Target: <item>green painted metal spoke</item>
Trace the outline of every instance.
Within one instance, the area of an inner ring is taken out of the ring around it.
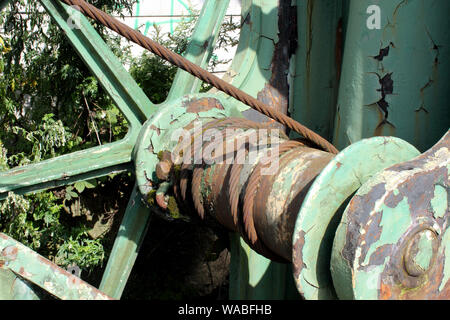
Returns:
[[[7,197],[8,192],[13,192],[19,194],[41,191],[47,189],[67,185],[78,181],[95,178],[131,169],[131,153],[133,145],[125,141],[118,143],[90,149],[83,151],[61,156],[31,165],[20,167],[4,172],[0,172],[0,200]]]
[[[221,25],[226,13],[229,4],[229,0],[207,0],[204,5],[201,12],[193,34],[184,57],[202,68],[206,68],[211,57],[220,29]],[[199,92],[201,84],[200,80],[180,68],[176,75],[167,100],[175,99],[185,94],[194,93]]]
[[[33,192],[72,183],[79,180],[94,178],[127,169],[131,159],[131,153],[134,146],[142,124],[156,109],[109,48],[85,17],[76,10],[56,0],[42,0],[41,3],[53,19],[65,33],[77,52],[92,72],[98,79],[117,106],[123,113],[129,124],[129,131],[125,138],[117,142],[61,156],[35,164],[17,168],[0,173],[0,199],[4,199],[10,191],[21,193]]]
[[[100,286],[100,290],[115,298],[120,299],[135,261],[137,257],[141,244],[144,239],[149,223],[151,212],[143,202],[139,191],[137,185],[135,185],[117,236]]]
[[[57,298],[65,300],[110,300],[111,298],[77,277],[41,256],[29,248],[4,234],[0,232],[0,276],[4,277],[6,271],[10,271],[24,279],[45,290]],[[14,290],[12,291],[13,298],[22,299],[36,299],[37,297],[30,289],[22,286],[22,288],[6,288]],[[5,289],[4,284],[0,283],[0,289]],[[11,274],[6,276],[11,278]]]
[[[83,60],[105,89],[132,126],[143,123],[156,109],[139,86],[136,83],[107,45],[102,39],[89,22],[86,17],[73,8],[62,3],[58,0],[40,0],[43,6],[53,19],[65,33],[68,39]]]

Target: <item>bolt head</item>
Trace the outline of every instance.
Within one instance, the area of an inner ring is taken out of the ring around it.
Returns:
[[[156,166],[156,175],[159,180],[163,181],[167,181],[169,178],[170,173],[172,169],[172,163],[166,160],[162,161],[160,161]]]
[[[415,277],[420,277],[427,273],[431,268],[437,251],[438,245],[438,240],[437,235],[434,231],[427,229],[418,232],[414,234],[408,244],[404,257],[404,264],[405,270],[410,276]]]

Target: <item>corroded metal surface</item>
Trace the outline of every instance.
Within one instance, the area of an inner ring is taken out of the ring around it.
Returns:
[[[40,300],[41,298],[36,292],[36,291],[32,284],[23,279],[18,275],[11,271],[5,268],[0,268],[0,300]]]
[[[54,159],[35,165],[0,173],[0,198],[11,190],[23,193],[66,184],[79,180],[106,175],[112,170],[130,169],[134,160],[137,180],[101,286],[115,297],[120,297],[144,236],[151,212],[169,212],[174,199],[186,209],[194,208],[201,217],[211,216],[228,229],[240,233],[237,266],[241,269],[230,278],[243,280],[242,287],[255,287],[255,292],[240,294],[233,297],[277,296],[271,292],[286,274],[286,265],[273,264],[256,253],[276,261],[293,261],[295,281],[302,295],[308,299],[335,298],[329,270],[331,244],[343,206],[352,194],[361,187],[349,205],[335,239],[332,260],[333,282],[339,297],[381,299],[449,298],[450,256],[448,222],[448,137],[435,149],[412,162],[393,167],[371,181],[373,175],[388,166],[417,156],[417,150],[400,140],[385,138],[355,144],[332,160],[330,154],[298,145],[279,156],[280,168],[274,175],[262,176],[261,153],[252,164],[200,163],[176,165],[167,156],[178,144],[171,136],[177,128],[194,133],[196,120],[206,124],[206,128],[242,128],[244,132],[224,136],[225,142],[233,144],[249,130],[262,127],[236,118],[248,107],[213,90],[208,94],[181,95],[198,92],[199,81],[180,70],[167,101],[157,108],[152,105],[82,16],[80,30],[68,28],[67,20],[76,10],[53,0],[41,0],[45,7],[67,34],[69,39],[125,115],[132,129],[123,141]],[[272,0],[242,1],[242,19],[240,43],[232,67],[224,78],[239,90],[226,91],[236,98],[243,94],[244,102],[299,131],[307,130],[285,116],[289,113],[328,138],[333,130],[330,119],[337,113],[335,125],[335,142],[343,147],[363,138],[375,135],[399,135],[423,149],[448,127],[448,82],[442,72],[449,61],[449,33],[436,22],[448,24],[446,0],[423,6],[420,1],[379,1],[384,12],[382,29],[368,31],[356,26],[365,25],[364,11],[370,0],[349,0],[342,3],[331,0],[286,1]],[[228,1],[207,0],[186,57],[203,67],[207,65]],[[35,275],[31,265],[14,271],[66,299],[65,286],[77,286],[78,293],[92,297],[93,289],[71,277],[65,285],[60,270],[51,267]],[[3,248],[0,268],[11,268],[20,258],[20,252],[14,244]],[[215,147],[215,140],[191,147],[191,159],[203,148]],[[264,283],[265,272],[275,272],[271,284]],[[335,111],[339,79],[342,74],[339,100]],[[188,64],[190,71],[201,70],[194,65]],[[342,55],[344,42],[346,47],[342,69]],[[232,88],[221,81],[219,88]],[[38,267],[49,267],[39,259]],[[141,124],[151,116],[140,133]],[[250,152],[246,147],[244,155],[247,160]],[[0,9],[8,1],[0,1]],[[412,62],[405,63],[412,53]]]
[[[192,165],[182,164],[183,177],[175,180],[174,194],[182,193],[176,197],[184,202],[189,200],[186,193],[189,184],[195,210],[201,218],[205,218],[207,214],[213,217],[222,225],[232,231],[240,233],[244,241],[256,252],[274,261],[290,262],[292,258],[292,233],[298,210],[313,180],[334,156],[331,154],[305,146],[305,141],[287,140],[286,135],[268,124],[261,124],[244,119],[231,118],[208,121],[198,128],[190,123],[183,128],[192,128],[187,147],[183,138],[173,150],[180,150],[180,144],[188,153],[188,160]],[[196,160],[193,155],[202,155],[201,159]],[[202,140],[198,143],[194,140],[202,136]],[[209,104],[199,103],[196,107]],[[253,157],[249,156],[253,151]]]
[[[259,235],[271,250],[277,253],[288,261],[292,261],[292,237],[294,230],[295,222],[301,205],[312,183],[322,170],[333,158],[332,154],[317,150],[305,147],[298,147],[280,157],[279,170],[275,175],[266,176],[261,180],[258,192],[255,196],[254,207],[253,211],[255,223],[255,227],[258,231]]]
[[[34,252],[30,249],[4,234],[0,233],[0,268],[6,270],[10,270],[21,277],[40,287],[58,298],[65,300],[111,300],[112,298],[75,276]]]
[[[450,59],[450,21],[448,17],[450,2],[446,0],[425,1],[415,0],[349,0],[348,5],[348,22],[345,34],[345,45],[339,94],[336,113],[333,142],[340,149],[364,138],[375,136],[396,136],[412,144],[422,152],[432,147],[445,133],[449,127],[450,111],[448,104],[450,97],[449,75]],[[380,28],[368,29],[366,24],[371,15],[365,14],[368,7],[376,4],[380,10]]]
[[[333,249],[332,270],[334,283],[340,297],[350,299],[450,299],[450,211],[449,206],[450,192],[450,131],[440,142],[426,153],[410,161],[395,165],[385,170],[369,181],[361,188],[349,204],[338,229]]]
[[[336,299],[329,268],[334,234],[342,212],[340,208],[353,193],[364,183],[383,169],[395,164],[411,159],[419,154],[415,148],[406,142],[396,138],[384,137],[378,137],[361,141],[350,146],[335,157],[325,168],[314,182],[304,200],[296,221],[293,239],[293,262],[294,276],[299,292],[307,299]]]
[[[211,95],[205,94],[187,96],[166,104],[152,117],[145,123],[138,139],[138,142],[133,152],[133,156],[135,163],[136,176],[140,192],[144,197],[154,190],[159,182],[156,173],[156,166],[159,164],[158,153],[168,150],[174,150],[179,141],[171,136],[178,129],[182,130],[195,121],[202,122],[225,118],[232,112],[232,107],[222,99],[217,99]]]

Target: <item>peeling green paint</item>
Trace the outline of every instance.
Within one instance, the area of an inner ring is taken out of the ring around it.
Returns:
[[[422,0],[395,1],[389,0],[349,0],[348,19],[345,37],[345,46],[335,122],[333,142],[339,150],[359,140],[374,136],[396,136],[414,145],[422,152],[433,146],[448,129],[450,115],[448,106],[449,96],[448,84],[450,79],[447,71],[450,66],[450,36],[447,31],[450,27],[448,16],[450,1],[440,0],[431,2]],[[370,15],[366,13],[367,7],[376,4],[381,8],[381,29],[368,30],[366,22]],[[393,90],[388,90],[383,102],[382,97],[380,80],[390,73],[393,83]],[[386,56],[380,56],[380,50],[390,48]],[[382,107],[387,103],[388,118]]]
[[[406,231],[410,227],[412,220],[410,214],[407,198],[404,198],[395,208],[391,208],[385,205],[378,209],[381,211],[382,219],[380,225],[382,232],[378,241],[374,242],[367,253],[362,266],[367,265],[372,254],[376,249],[384,245],[389,244],[393,244],[397,243],[400,238]]]
[[[431,205],[434,212],[435,217],[438,218],[443,218],[445,214],[448,209],[448,191],[443,187],[439,185],[436,185],[435,188],[434,192],[434,196],[431,202]]]
[[[361,286],[371,290],[363,290],[355,292],[355,299],[360,300],[378,300],[379,280],[379,274],[383,271],[384,265],[379,265],[381,266],[376,266],[370,270],[366,272],[360,274],[356,277],[355,282],[357,281]]]
[[[444,287],[450,279],[450,229],[448,229],[445,233],[442,238],[442,241],[445,245],[444,253],[445,257],[444,272],[443,270],[444,276],[441,282],[439,289],[441,292],[444,288]]]
[[[25,246],[0,232],[0,250],[2,262],[0,272],[10,270],[21,277],[45,290],[54,296],[64,300],[110,300],[111,298],[77,277],[64,270]],[[30,292],[31,288],[20,287],[15,293],[19,293],[22,297],[26,296],[32,298],[37,298]],[[20,292],[23,288],[26,292]]]
[[[339,209],[351,195],[376,173],[393,164],[411,159],[420,153],[413,146],[397,138],[378,137],[376,138],[366,139],[352,145],[337,155],[328,165],[317,178],[311,187],[302,205],[296,222],[293,240],[293,248],[299,239],[300,234],[305,234],[305,242],[301,250],[302,259],[301,263],[293,260],[294,268],[299,275],[296,279],[297,286],[301,294],[308,299],[332,299],[336,298],[334,291],[330,270],[331,249],[335,233],[342,213]],[[367,159],[376,159],[376,161],[367,162]]]
[[[433,238],[430,237],[431,231],[426,231],[428,232],[425,232],[420,235],[420,239],[418,245],[418,252],[413,258],[413,262],[421,268],[421,270],[426,271],[430,266],[432,261],[433,253],[433,242],[432,244]]]
[[[447,134],[437,145],[425,153],[409,161],[395,165],[384,170],[375,176],[360,188],[344,212],[342,221],[337,230],[332,252],[331,267],[334,282],[340,298],[371,299],[446,299],[448,295],[448,231],[446,201],[444,203],[445,208],[436,210],[442,214],[438,217],[435,210],[430,210],[433,202],[445,199],[442,191],[434,192],[437,186],[441,186],[446,191],[450,182],[447,168],[448,158],[446,152],[450,134]],[[378,286],[368,286],[366,282],[370,276],[377,280]]]

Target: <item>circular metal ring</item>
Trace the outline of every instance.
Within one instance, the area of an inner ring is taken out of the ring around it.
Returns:
[[[337,229],[332,251],[331,270],[335,287],[340,298],[347,299],[404,299],[409,300],[450,299],[450,272],[448,268],[450,264],[450,151],[450,134],[429,151],[410,161],[392,166],[382,172],[362,186],[353,198],[344,213],[341,223]]]
[[[295,282],[300,293],[307,299],[335,299],[336,296],[331,277],[330,266],[331,250],[335,232],[341,217],[342,207],[351,195],[362,186],[370,178],[378,172],[394,164],[411,159],[420,154],[418,150],[408,143],[400,139],[391,137],[377,137],[360,141],[350,146],[337,155],[327,166],[314,182],[301,207],[296,223],[293,238],[293,269]]]

